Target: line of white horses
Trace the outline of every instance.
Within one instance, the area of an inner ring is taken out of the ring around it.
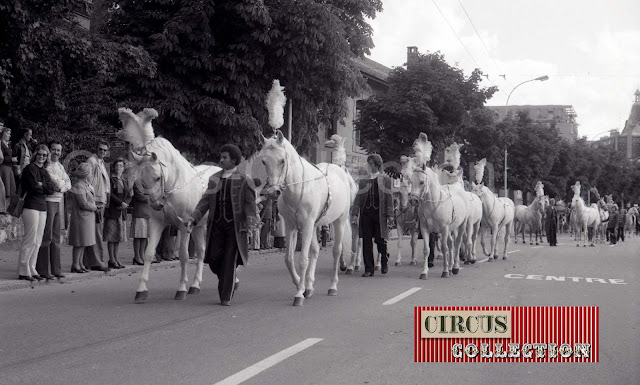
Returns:
[[[543,192],[541,182],[536,187],[537,198],[528,206],[515,206],[511,199],[496,196],[482,181],[486,159],[475,164],[476,177],[469,192],[465,190],[459,160],[459,145],[453,143],[445,152],[445,163],[440,167],[428,167],[433,146],[422,132],[413,144],[414,155],[402,157],[402,182],[395,192],[400,201],[396,213],[399,250],[405,232],[411,233],[411,265],[416,264],[417,230],[421,232],[424,240],[423,265],[419,278],[428,278],[429,233],[438,233],[443,260],[442,277],[458,274],[460,269],[460,251],[464,247],[467,263],[476,263],[476,242],[479,235],[483,251],[490,261],[498,258],[498,235],[503,234],[502,258],[506,260],[509,237],[514,226],[523,232],[526,227],[536,234],[536,243],[542,227],[542,218],[548,199]],[[294,306],[299,306],[314,293],[315,273],[319,249],[316,228],[331,223],[334,229],[333,268],[328,295],[337,295],[339,268],[353,273],[358,258],[352,247],[357,240],[357,224],[351,224],[350,210],[357,193],[357,184],[343,165],[327,163],[312,164],[301,156],[278,129],[272,138],[262,137],[262,148],[255,158],[264,164],[268,177],[267,191],[278,198],[278,208],[285,222],[287,244],[285,262],[295,287]],[[136,302],[144,302],[147,298],[150,266],[163,229],[169,224],[176,225],[181,233],[179,251],[181,266],[180,282],[175,299],[185,299],[187,294],[199,293],[202,280],[205,243],[203,228],[206,217],[189,234],[184,224],[205,192],[208,178],[220,168],[213,166],[192,166],[168,140],[155,136],[151,122],[158,114],[154,109],[146,109],[136,114],[122,107],[118,112],[123,126],[117,136],[130,143],[133,150],[130,157],[139,165],[139,178],[149,194],[151,206],[155,209],[150,221],[149,240],[144,259],[144,265],[136,295]],[[581,232],[600,219],[597,206],[586,207],[580,195],[579,181],[574,187],[574,218]],[[187,291],[187,274],[189,237],[194,241],[197,266],[193,282]],[[298,235],[302,248],[296,264],[295,251]],[[485,248],[484,235],[488,232],[491,236],[489,249]],[[340,152],[341,137],[333,137],[338,146],[333,150]],[[398,250],[396,265],[403,262]],[[344,159],[343,154],[333,159]]]

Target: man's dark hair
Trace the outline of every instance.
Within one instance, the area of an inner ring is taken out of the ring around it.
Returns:
[[[236,166],[239,165],[242,159],[242,154],[240,150],[236,145],[230,144],[224,144],[220,149],[220,153],[227,152],[232,160],[233,160]]]
[[[60,145],[62,148],[62,143],[60,141],[53,139],[55,140],[50,141],[48,145],[48,146],[50,150],[52,146],[58,144],[56,145]]]
[[[103,145],[107,146],[108,150],[110,148],[110,144],[105,140],[101,139],[100,141],[99,139],[98,146]]]

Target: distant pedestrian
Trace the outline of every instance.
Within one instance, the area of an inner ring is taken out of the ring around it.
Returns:
[[[11,135],[11,129],[3,124],[0,123],[1,130],[0,145],[2,153],[2,160],[0,163],[0,178],[3,182],[5,199],[8,205],[10,197],[16,193],[16,177],[14,171],[14,165],[17,164],[17,159],[13,154],[13,153],[10,141]]]
[[[626,217],[627,211],[621,203],[620,209],[618,215],[618,219],[617,228],[618,226],[617,240],[621,240],[623,243],[625,240],[625,231]]]
[[[109,196],[111,189],[110,182],[110,178],[104,163],[104,159],[109,149],[109,144],[102,139],[98,144],[96,153],[89,157],[86,163],[93,167],[87,181],[92,185],[97,209],[95,213],[96,220],[94,226],[96,235],[95,238],[95,247],[88,249],[84,256],[84,264],[95,270],[102,271],[104,263],[103,236],[104,211],[109,202]]]
[[[546,209],[545,221],[546,221],[547,236],[550,246],[557,246],[557,232],[558,216],[555,198],[550,198],[549,205]]]
[[[132,217],[130,237],[134,238],[133,243],[134,254],[133,265],[144,265],[144,256],[148,240],[149,222],[150,214],[149,197],[145,192],[141,182],[139,179],[135,181],[133,188],[133,197],[131,202],[132,208]]]
[[[18,270],[19,279],[32,281],[36,279],[39,280],[45,279],[37,273],[36,266],[38,252],[41,245],[46,223],[47,215],[47,204],[45,200],[45,196],[53,194],[56,189],[55,185],[44,166],[49,156],[49,149],[44,145],[39,145],[36,150],[36,157],[33,163],[26,165],[22,172],[21,185],[21,194],[25,194],[24,207],[21,217],[24,225],[24,236],[20,250]]]
[[[19,179],[23,171],[27,165],[31,163],[32,151],[31,147],[34,143],[31,129],[27,129],[19,140],[15,145],[13,151],[13,155],[17,158],[17,162],[14,169],[16,172],[16,177]]]
[[[95,230],[97,206],[95,203],[95,196],[93,188],[88,179],[93,171],[93,166],[87,163],[81,163],[76,170],[74,183],[71,190],[70,209],[71,211],[68,238],[69,245],[73,246],[72,253],[73,258],[71,270],[72,273],[84,273],[90,271],[85,266],[83,262],[83,256],[85,249],[92,249],[96,243],[96,234]],[[97,259],[96,264],[105,272],[108,268],[103,265],[101,261]]]
[[[109,196],[109,203],[104,213],[105,220],[103,229],[104,239],[108,245],[108,252],[109,256],[108,267],[114,269],[121,269],[125,267],[120,263],[118,254],[119,248],[119,243],[127,241],[126,228],[126,210],[128,206],[128,201],[131,195],[122,176],[125,166],[124,159],[118,158],[113,165],[110,182],[111,190]]]
[[[71,186],[70,179],[62,164],[59,162],[62,152],[62,144],[57,141],[52,141],[49,146],[51,152],[49,161],[46,169],[55,186],[54,193],[45,197],[47,208],[47,215],[45,228],[41,246],[38,253],[36,269],[39,275],[48,279],[64,277],[61,270],[60,254],[61,232],[61,223],[63,215],[63,201],[64,193],[70,190]]]
[[[616,231],[618,222],[618,209],[617,205],[613,205],[611,208],[610,214],[608,219],[607,230],[609,237],[610,244],[615,245],[617,241]]]

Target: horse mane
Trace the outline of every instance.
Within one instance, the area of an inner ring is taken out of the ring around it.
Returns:
[[[486,163],[486,158],[483,158],[483,159],[477,162],[474,166],[476,184],[478,184],[482,183],[483,177],[484,175],[484,171]]]
[[[152,142],[147,145],[147,151],[152,152],[156,152],[161,151],[173,160],[174,165],[177,166],[176,169],[178,173],[184,169],[191,169],[193,166],[173,145],[170,141],[162,137],[156,137]],[[158,159],[162,161],[163,157]]]

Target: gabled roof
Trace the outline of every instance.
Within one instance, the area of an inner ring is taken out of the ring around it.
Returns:
[[[388,76],[391,71],[391,69],[385,66],[366,57],[360,58],[356,57],[354,60],[358,67],[362,72],[366,76],[373,78],[384,83],[386,83]]]

